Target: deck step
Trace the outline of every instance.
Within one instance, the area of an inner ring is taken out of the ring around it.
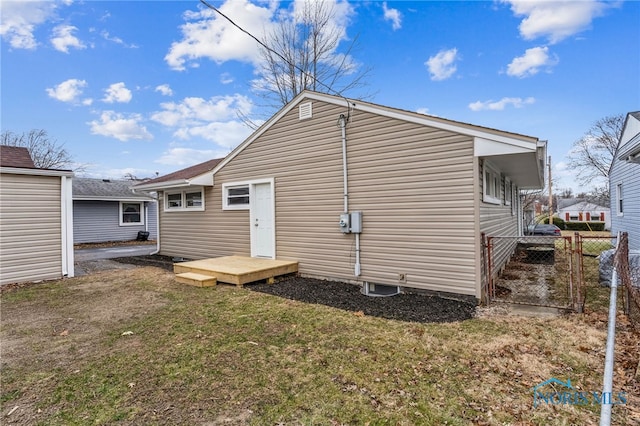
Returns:
[[[182,273],[176,274],[176,281],[181,283],[195,286],[200,287],[206,287],[215,286],[217,283],[217,278],[212,276],[191,272],[186,272]]]

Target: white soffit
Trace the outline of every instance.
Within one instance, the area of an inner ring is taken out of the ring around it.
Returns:
[[[474,145],[474,156],[478,157],[502,155],[536,152],[536,148],[535,146],[531,148],[517,145],[513,145],[487,139],[476,137]]]

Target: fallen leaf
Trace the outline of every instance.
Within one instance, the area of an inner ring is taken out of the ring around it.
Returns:
[[[63,336],[67,336],[69,333],[70,332],[66,329],[65,329],[58,335]]]
[[[353,315],[360,317],[364,317],[365,315],[363,311],[358,311],[353,313],[355,314]]]
[[[129,336],[135,334],[131,331],[126,331],[121,334],[123,336]]]

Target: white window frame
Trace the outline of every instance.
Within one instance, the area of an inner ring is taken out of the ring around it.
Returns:
[[[145,213],[144,206],[144,202],[128,201],[120,201],[119,204],[119,226],[139,226],[144,225],[144,219]],[[139,206],[140,221],[136,222],[126,222],[122,219],[124,219],[124,204],[134,204]]]
[[[253,192],[252,185],[266,183],[271,183],[273,189],[275,183],[273,178],[266,178],[264,179],[258,179],[245,181],[231,182],[222,184],[222,206],[223,210],[250,210],[251,204],[251,199]],[[247,204],[229,204],[228,199],[229,195],[228,194],[229,189],[238,188],[244,188],[244,187],[248,188],[248,200]]]
[[[623,184],[619,182],[616,186],[616,204],[617,216],[624,216],[624,207]]]
[[[493,168],[484,161],[483,172],[483,201],[486,203],[501,205],[502,204],[501,195],[501,175]],[[491,188],[495,191],[487,191]],[[491,194],[491,192],[496,192],[495,194]]]
[[[507,177],[505,177],[504,180],[504,205],[509,206],[511,206],[513,198],[513,188],[511,180]]]
[[[205,192],[204,187],[189,187],[189,188],[178,190],[167,190],[163,195],[164,200],[163,201],[164,211],[167,212],[205,211]],[[197,193],[199,192],[200,194],[201,205],[197,206],[187,206],[187,194]],[[180,207],[169,207],[169,195],[177,195],[180,195]]]

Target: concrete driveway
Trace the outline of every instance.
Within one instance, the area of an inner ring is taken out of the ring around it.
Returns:
[[[156,245],[127,245],[123,246],[118,246],[102,248],[75,249],[74,254],[74,262],[75,276],[81,276],[104,270],[121,269],[130,269],[136,267],[135,265],[126,264],[110,260],[110,259],[123,257],[142,256],[149,255],[156,250]]]
[[[126,246],[99,248],[77,249],[74,252],[75,262],[94,261],[92,260],[108,259],[122,257],[149,255],[156,250],[156,245],[130,245]]]

